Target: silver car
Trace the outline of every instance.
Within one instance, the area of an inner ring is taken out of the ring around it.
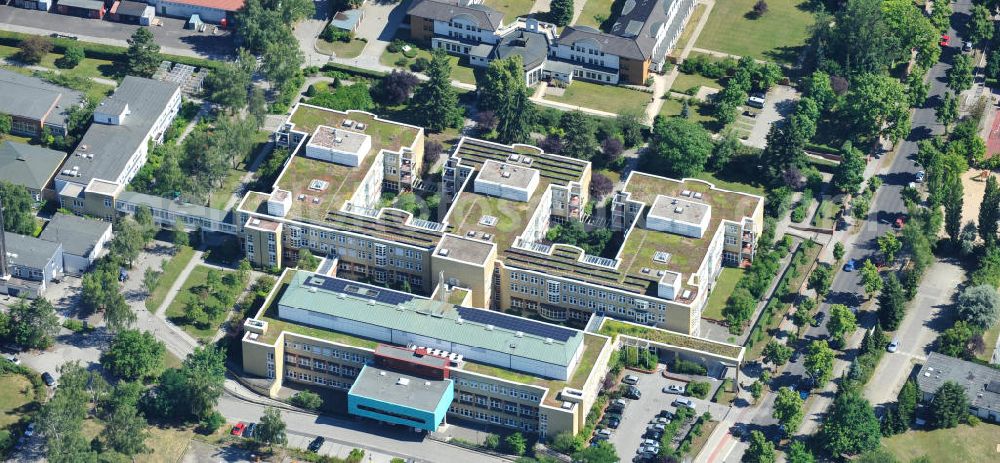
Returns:
[[[694,409],[696,404],[691,399],[685,398],[676,398],[672,404],[677,407],[683,406]]]
[[[665,387],[661,390],[665,393],[670,393],[683,394],[684,392],[684,387],[677,385],[673,385],[673,384]]]
[[[893,353],[897,351],[900,343],[898,339],[893,339],[889,344],[887,347],[887,351],[891,353]]]

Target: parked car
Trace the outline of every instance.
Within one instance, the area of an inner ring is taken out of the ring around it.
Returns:
[[[641,392],[637,387],[631,386],[624,392],[624,396],[630,399],[637,400],[641,398]]]
[[[608,440],[613,434],[613,433],[610,429],[606,428],[602,428],[596,432],[595,438],[597,438],[603,440]]]
[[[760,109],[763,109],[765,105],[765,99],[763,94],[758,94],[760,93],[749,96],[746,103],[749,106]]]
[[[686,389],[682,386],[678,385],[673,385],[673,384],[667,386],[663,388],[663,392],[666,393],[672,393],[683,394],[685,390]]]
[[[854,259],[848,259],[844,265],[842,269],[846,272],[852,272],[856,269],[857,263]]]
[[[608,410],[612,412],[619,412],[623,411],[626,407],[628,403],[627,399],[620,398],[617,399],[608,406]]]
[[[5,359],[15,365],[19,365],[22,363],[21,362],[18,357],[17,357],[13,355],[7,355],[9,356],[5,356]]]
[[[656,441],[659,441],[663,435],[663,432],[655,429],[650,430],[648,427],[647,430],[645,434],[644,434],[648,439],[652,439]]]
[[[46,386],[52,387],[55,386],[56,382],[53,376],[48,372],[43,372],[45,373],[42,373],[41,377]]]
[[[658,432],[662,435],[665,429],[665,425],[661,424],[650,424],[647,428],[647,433],[654,433]]]
[[[325,438],[321,436],[317,436],[316,438],[311,441],[307,447],[307,450],[313,452],[318,452],[322,446],[325,441]]]
[[[620,417],[616,416],[609,416],[611,417],[607,417],[606,423],[608,427],[609,428],[613,429],[617,429],[619,426],[621,421]]]
[[[945,47],[949,46],[950,42],[950,36],[946,34],[942,34],[941,37],[939,44],[940,46]]]
[[[231,435],[238,436],[242,436],[245,431],[246,425],[244,422],[240,422],[233,426],[233,427],[231,431]]]
[[[926,177],[926,173],[922,170],[920,171],[919,171],[915,174],[915,178],[918,183],[922,183]]]
[[[962,48],[963,52],[971,52],[973,49],[973,43],[970,41],[965,41]]]
[[[888,344],[887,348],[887,352],[893,353],[897,351],[900,343],[898,339],[894,339]]]
[[[630,385],[635,385],[639,382],[639,378],[637,376],[633,375],[628,375],[623,378],[622,382],[625,384]]]
[[[813,318],[812,326],[816,327],[820,326],[825,318],[825,313],[823,312],[818,312]]]
[[[243,434],[244,437],[250,438],[254,437],[254,435],[256,428],[256,423],[251,423],[247,425],[245,430]]]
[[[692,399],[684,398],[676,398],[671,404],[677,407],[682,407],[682,406],[690,408],[695,408],[695,404]]]

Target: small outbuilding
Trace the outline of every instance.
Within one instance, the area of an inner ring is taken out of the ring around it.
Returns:
[[[66,274],[78,275],[86,272],[100,256],[102,251],[112,237],[112,223],[101,220],[84,218],[69,214],[57,213],[48,223],[39,237],[40,239],[63,245],[63,267]]]
[[[104,1],[94,0],[59,0],[56,6],[56,11],[60,14],[96,19],[103,19],[106,12]]]
[[[155,11],[154,7],[143,2],[127,1],[114,2],[109,13],[112,19],[119,22],[149,26],[155,17]]]

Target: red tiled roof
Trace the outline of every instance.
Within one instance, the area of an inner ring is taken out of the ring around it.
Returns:
[[[244,3],[244,0],[168,0],[171,2],[181,4],[217,9],[228,11],[235,11],[242,7]]]

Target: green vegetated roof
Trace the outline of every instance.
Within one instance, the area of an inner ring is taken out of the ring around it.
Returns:
[[[609,319],[605,319],[598,333],[613,337],[620,334],[665,344],[709,353],[734,359],[738,359],[744,347],[736,345],[723,343],[695,337],[660,329]]]
[[[526,155],[531,158],[531,165],[518,162],[516,164],[539,170],[542,178],[548,180],[548,183],[555,183],[564,185],[570,181],[580,181],[588,163],[584,161],[557,155],[543,154],[542,150],[525,145],[509,146],[471,138],[463,138],[455,154],[462,159],[464,165],[472,165],[478,170],[485,161],[492,160],[500,162],[516,163],[508,159],[511,154]]]

